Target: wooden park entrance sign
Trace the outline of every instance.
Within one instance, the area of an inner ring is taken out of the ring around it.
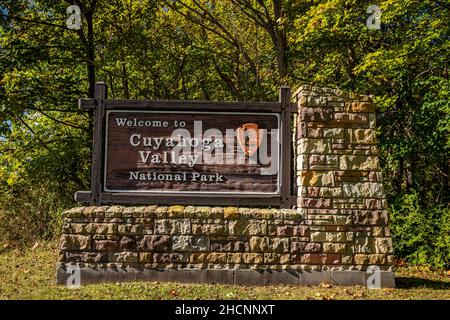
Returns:
[[[317,285],[324,282],[342,285],[372,285],[376,287],[393,287],[395,283],[391,267],[394,260],[388,213],[378,155],[375,106],[369,96],[347,93],[334,89],[303,86],[296,91],[292,104],[289,87],[281,87],[279,102],[243,102],[114,100],[106,99],[106,85],[100,82],[96,87],[95,99],[80,99],[80,108],[94,112],[94,134],[91,191],[78,191],[74,199],[90,205],[73,208],[63,213],[63,228],[57,274],[57,283],[67,284],[78,276],[80,283],[132,281],[141,280],[256,285],[279,284],[300,285]]]
[[[75,196],[76,201],[98,205],[106,203],[135,204],[200,204],[272,206],[284,208],[292,207],[296,200],[291,187],[292,176],[291,117],[290,88],[281,87],[279,102],[261,102],[170,101],[154,100],[107,100],[105,83],[97,83],[95,99],[80,99],[79,104],[82,109],[94,111],[94,132],[91,191],[78,191]]]

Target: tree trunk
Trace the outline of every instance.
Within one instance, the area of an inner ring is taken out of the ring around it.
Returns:
[[[95,85],[96,79],[95,72],[96,74],[95,65],[95,46],[94,39],[93,16],[93,10],[85,12],[85,17],[87,21],[87,27],[88,31],[87,38],[87,46],[86,50],[88,78],[89,84],[89,97],[94,98]]]
[[[274,17],[275,19],[274,23],[275,43],[274,43],[276,51],[277,57],[278,68],[280,79],[280,84],[285,84],[287,80],[288,71],[287,54],[287,40],[286,31],[283,25],[280,26],[280,20],[284,19],[283,0],[273,0]]]

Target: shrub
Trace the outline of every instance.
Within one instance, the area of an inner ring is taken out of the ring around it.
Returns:
[[[5,243],[11,246],[18,247],[29,245],[38,240],[47,240],[51,239],[61,231],[61,214],[64,209],[71,205],[55,193],[47,186],[28,186],[17,192],[13,192],[9,191],[3,192],[0,201],[0,242]]]
[[[408,263],[415,264],[426,264],[438,268],[450,268],[450,208],[440,205],[436,205],[428,207],[420,204],[418,193],[414,191],[400,196],[391,206],[391,225],[395,252],[396,256],[405,258]]]

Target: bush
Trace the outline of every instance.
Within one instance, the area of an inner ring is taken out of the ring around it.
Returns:
[[[66,200],[62,199],[57,193],[52,192],[48,186],[28,186],[17,192],[4,192],[0,200],[0,243],[7,243],[9,246],[18,247],[29,245],[39,240],[49,240],[58,235],[61,229],[61,214],[64,209],[71,205]]]
[[[420,204],[418,192],[415,191],[399,196],[391,206],[391,224],[395,253],[396,256],[405,258],[408,263],[415,264],[424,264],[439,268],[450,268],[450,208],[440,205],[436,205],[429,207]]]

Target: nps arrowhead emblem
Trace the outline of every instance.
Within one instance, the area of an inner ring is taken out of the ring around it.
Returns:
[[[240,147],[244,153],[250,157],[254,155],[260,146],[262,141],[260,136],[260,132],[257,123],[246,123],[236,129],[237,139]]]

